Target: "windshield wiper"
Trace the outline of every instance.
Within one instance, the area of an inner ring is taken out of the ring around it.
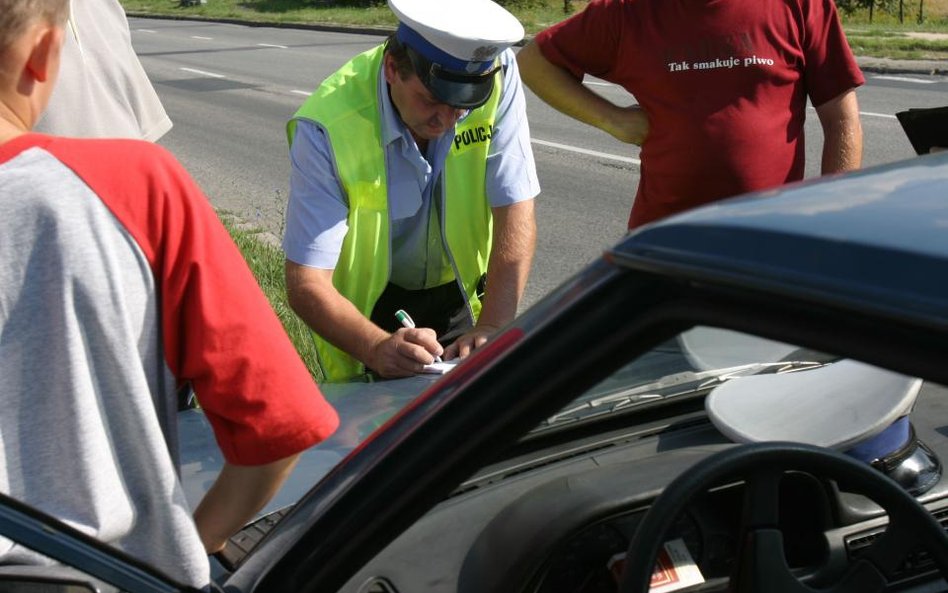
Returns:
[[[776,362],[755,363],[704,371],[685,371],[664,376],[653,382],[622,389],[581,403],[563,410],[552,416],[542,423],[541,427],[579,420],[589,416],[609,413],[639,404],[672,398],[695,393],[738,377],[759,374],[776,374],[810,369],[825,366],[828,361],[780,361]]]

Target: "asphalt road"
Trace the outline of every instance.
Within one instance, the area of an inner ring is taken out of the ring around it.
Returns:
[[[284,124],[319,81],[357,53],[381,41],[379,36],[357,34],[187,21],[131,18],[132,41],[175,126],[161,141],[188,167],[216,207],[232,212],[275,235],[280,236],[287,191],[288,165]],[[558,114],[528,92],[528,111],[542,192],[537,202],[539,234],[537,252],[524,304],[530,304],[622,237],[638,175],[637,148],[619,143],[605,134]],[[948,77],[919,74],[867,74],[867,85],[858,91],[865,138],[864,166],[910,158],[914,154],[893,113],[909,108],[948,105]],[[807,177],[818,175],[821,132],[813,111],[807,119]],[[592,88],[618,102],[632,102],[632,97],[618,87],[589,79]]]

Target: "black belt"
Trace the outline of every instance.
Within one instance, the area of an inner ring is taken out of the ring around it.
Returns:
[[[394,332],[402,326],[395,318],[395,312],[402,309],[409,313],[417,327],[425,327],[434,329],[442,345],[447,345],[474,326],[467,302],[457,282],[452,282],[426,289],[411,290],[389,283],[376,303],[371,316],[371,321],[386,331]]]

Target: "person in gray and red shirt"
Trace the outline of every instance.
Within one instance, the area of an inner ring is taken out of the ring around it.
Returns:
[[[57,74],[67,0],[0,0],[0,154],[0,419],[0,491],[147,562],[181,583],[201,588],[210,582],[208,554],[215,552],[271,498],[291,470],[300,452],[330,436],[339,420],[311,378],[238,251],[198,187],[168,151],[144,141],[68,139],[29,132],[47,101]],[[220,474],[192,515],[177,477],[176,386],[190,380],[226,461]],[[49,561],[0,537],[0,564],[44,563]]]
[[[855,89],[865,82],[847,43],[832,0],[592,0],[582,12],[542,32],[517,55],[523,81],[542,99],[566,114],[597,127],[623,141],[641,145],[641,176],[628,224],[632,228],[699,205],[746,192],[774,187],[804,177],[804,124],[807,99],[814,105],[823,129],[822,174],[859,168],[862,154],[862,135]],[[581,85],[584,73],[615,83],[633,94],[638,104],[626,108],[615,104]]]

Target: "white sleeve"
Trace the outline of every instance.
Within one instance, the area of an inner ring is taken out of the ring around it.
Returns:
[[[501,55],[501,62],[505,72],[503,92],[493,130],[489,154],[487,158],[486,189],[489,202],[492,207],[504,206],[534,198],[540,191],[527,119],[525,97],[514,53],[508,49]]]

